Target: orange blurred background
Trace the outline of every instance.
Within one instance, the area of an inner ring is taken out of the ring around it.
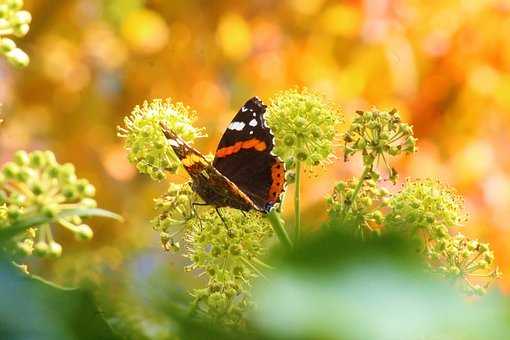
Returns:
[[[463,232],[491,243],[504,275],[501,286],[510,292],[510,276],[504,276],[510,265],[510,171],[510,43],[510,2],[502,0],[414,1],[393,0],[335,1],[320,0],[250,1],[76,0],[72,1],[26,0],[26,9],[32,12],[33,20],[29,34],[17,43],[31,56],[31,64],[24,70],[15,70],[0,59],[0,101],[5,122],[0,135],[0,162],[8,160],[16,149],[52,149],[61,162],[74,162],[79,176],[89,178],[96,186],[100,206],[123,214],[127,221],[123,224],[101,221],[94,222],[95,237],[91,244],[64,241],[64,251],[78,259],[102,263],[106,257],[110,267],[118,270],[127,252],[159,251],[158,234],[151,229],[149,221],[154,215],[152,199],[165,191],[167,187],[138,174],[127,162],[122,143],[116,136],[116,127],[135,105],[146,99],[171,97],[189,105],[199,111],[198,126],[205,126],[210,136],[197,144],[205,152],[212,152],[229,120],[246,99],[256,94],[267,102],[275,92],[298,85],[315,89],[341,106],[348,120],[355,110],[376,106],[382,109],[398,108],[406,120],[413,124],[419,141],[418,154],[395,161],[402,177],[436,177],[455,187],[464,195],[470,219]],[[307,178],[304,185],[305,224],[313,221],[324,205],[323,199],[336,180],[360,173],[357,162],[344,164],[340,158],[334,165]]]

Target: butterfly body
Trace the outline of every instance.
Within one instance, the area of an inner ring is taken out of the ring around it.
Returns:
[[[265,105],[255,96],[245,104],[230,123],[220,142],[213,162],[208,162],[201,153],[186,143],[173,132],[163,125],[162,127],[166,138],[192,179],[192,188],[207,204],[217,207],[230,207],[245,211],[254,209],[263,212],[268,212],[279,200],[284,188],[284,179],[285,171],[282,161],[276,156],[271,153],[273,146],[273,136],[264,121]]]

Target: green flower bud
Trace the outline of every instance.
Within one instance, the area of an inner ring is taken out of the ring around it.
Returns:
[[[97,206],[97,202],[93,199],[89,198],[85,198],[81,200],[80,204],[85,208],[96,208]]]
[[[4,54],[13,50],[16,48],[16,45],[14,41],[8,38],[0,38],[0,53],[2,53]]]
[[[294,145],[295,141],[295,137],[292,135],[288,135],[284,138],[284,142],[286,146],[290,146],[289,147]]]
[[[60,211],[58,204],[52,203],[50,203],[42,208],[42,214],[50,218],[53,218],[57,216]]]
[[[3,167],[3,171],[2,172],[6,179],[12,179],[16,177],[19,171],[19,167],[16,164],[12,163],[8,163]]]
[[[301,161],[306,161],[308,157],[308,154],[306,152],[302,151],[298,151],[297,155],[296,156],[297,159]]]
[[[28,165],[29,161],[29,157],[27,152],[20,150],[22,151],[17,151],[14,155],[14,162],[19,166],[21,166]]]
[[[52,242],[49,243],[47,254],[51,257],[56,258],[61,256],[62,252],[62,246],[58,243],[52,241]]]
[[[19,11],[15,13],[12,19],[12,23],[15,25],[21,25],[28,24],[31,22],[32,18],[31,14],[27,11]]]
[[[88,240],[92,239],[93,235],[93,231],[92,230],[89,226],[85,224],[82,224],[77,226],[75,231],[75,235],[78,240]]]
[[[34,247],[33,253],[37,256],[42,257],[46,256],[49,252],[49,248],[48,243],[40,241],[42,242],[37,242]]]
[[[7,3],[7,4],[12,11],[16,11],[20,10],[23,6],[24,3],[23,0],[8,0]]]
[[[29,63],[29,57],[25,52],[18,48],[15,48],[5,53],[5,55],[9,63],[11,63],[13,66],[21,68],[22,67],[26,67]],[[19,26],[24,28],[28,25],[23,25]]]

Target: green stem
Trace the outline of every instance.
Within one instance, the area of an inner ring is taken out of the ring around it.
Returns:
[[[301,236],[301,218],[300,195],[300,183],[301,165],[299,159],[296,162],[296,166],[295,189],[294,201],[295,211],[295,218],[294,243],[298,244]]]
[[[371,166],[365,166],[364,170],[355,189],[348,205],[346,204],[345,203],[341,212],[342,220],[344,219],[346,213],[347,213],[354,203],[357,196],[365,180],[366,175],[370,172]]]
[[[288,249],[292,249],[292,243],[282,222],[282,220],[279,214],[276,210],[277,209],[273,209],[267,214],[267,218],[268,218],[271,224],[281,243],[285,245]]]
[[[78,209],[70,209],[61,211],[57,216],[51,217],[42,214],[24,218],[4,228],[0,229],[0,244],[32,227],[34,227],[59,220],[59,219],[71,216],[90,217],[94,216],[115,219],[122,222],[122,217],[109,211],[97,208],[80,208]]]

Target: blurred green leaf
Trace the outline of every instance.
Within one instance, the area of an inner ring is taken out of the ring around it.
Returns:
[[[251,316],[254,326],[261,329],[266,338],[291,339],[417,339],[432,338],[463,339],[503,338],[510,333],[508,303],[495,295],[486,297],[481,301],[469,303],[445,282],[426,274],[424,265],[410,244],[394,235],[363,241],[348,235],[337,232],[327,232],[300,246],[294,253],[285,255],[279,260],[281,253],[275,256],[278,270],[271,273],[268,280],[262,280],[256,285],[254,295],[257,306]]]
[[[50,339],[54,340],[67,339],[121,339],[118,335],[114,334],[96,306],[91,292],[81,289],[65,289],[53,284],[49,284],[43,280],[26,276],[17,270],[6,261],[0,261],[0,293],[2,297],[0,304],[0,338],[13,340],[36,339]]]

